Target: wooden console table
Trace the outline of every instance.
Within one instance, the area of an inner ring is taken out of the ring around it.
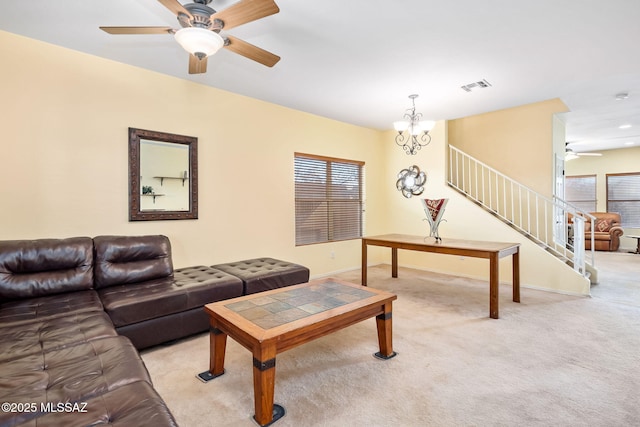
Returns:
[[[428,237],[398,234],[389,234],[362,238],[362,273],[361,284],[367,287],[367,245],[390,247],[392,251],[392,277],[398,278],[398,249],[410,250],[471,257],[489,259],[490,263],[490,318],[499,319],[499,259],[511,255],[512,259],[512,270],[513,302],[520,302],[519,265],[519,243],[514,243],[445,239],[436,243],[433,238]]]

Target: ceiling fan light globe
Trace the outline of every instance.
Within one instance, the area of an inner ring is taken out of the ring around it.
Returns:
[[[176,31],[175,36],[176,41],[188,52],[196,56],[200,59],[215,54],[218,50],[224,46],[224,39],[216,32],[202,28],[194,27],[187,27]]]

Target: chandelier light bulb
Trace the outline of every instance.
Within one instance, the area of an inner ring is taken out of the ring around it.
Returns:
[[[409,122],[405,121],[395,121],[393,124],[395,130],[399,132],[403,132],[407,130],[409,127]]]
[[[428,132],[432,130],[435,125],[435,121],[420,121],[420,126],[422,130]]]
[[[410,126],[410,134],[413,136],[419,136],[423,131],[421,127],[419,122],[417,123],[415,123]]]

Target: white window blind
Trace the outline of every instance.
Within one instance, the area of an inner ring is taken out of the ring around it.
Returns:
[[[586,175],[582,176],[567,176],[565,180],[565,199],[575,206],[587,212],[595,212],[597,209],[596,184],[596,175]]]
[[[362,237],[363,223],[363,172],[364,162],[324,157],[299,153],[295,153],[294,164],[295,198],[296,245],[302,245],[359,238]]]
[[[621,225],[625,227],[640,228],[640,173],[630,173],[626,174],[606,174],[607,188],[607,211],[620,213],[621,218]]]

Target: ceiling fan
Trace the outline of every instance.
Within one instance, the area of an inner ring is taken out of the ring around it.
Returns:
[[[569,161],[577,158],[583,156],[602,156],[602,153],[588,152],[578,152],[580,153],[575,152],[570,148],[567,146],[571,143],[566,142],[568,143],[565,143],[565,161]]]
[[[207,66],[207,58],[223,47],[233,52],[269,67],[273,66],[280,60],[279,56],[230,35],[220,36],[221,29],[228,29],[278,13],[279,9],[273,0],[241,0],[237,3],[219,12],[208,6],[212,0],[196,0],[192,3],[183,5],[176,0],[157,0],[176,15],[181,28],[161,27],[152,26],[142,27],[129,27],[125,26],[115,27],[102,26],[99,28],[110,34],[117,35],[166,34],[173,34],[180,45],[190,53],[189,64],[189,74],[196,74],[205,73]]]

